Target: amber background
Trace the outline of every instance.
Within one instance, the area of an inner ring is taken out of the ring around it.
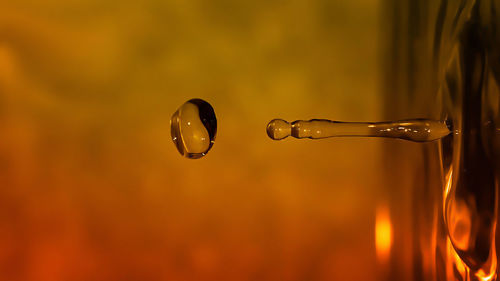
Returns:
[[[47,0],[43,1],[2,1],[0,13],[0,280],[18,281],[103,280],[232,280],[376,280],[383,267],[376,262],[374,225],[376,205],[383,201],[383,153],[379,139],[286,140],[276,143],[267,138],[264,128],[269,120],[279,116],[288,120],[317,118],[358,121],[381,120],[382,97],[380,84],[382,23],[381,3],[377,0],[209,1],[78,1]],[[193,97],[204,98],[214,106],[218,119],[218,134],[214,147],[205,158],[197,160],[184,159],[177,152],[170,138],[169,118],[179,105]]]

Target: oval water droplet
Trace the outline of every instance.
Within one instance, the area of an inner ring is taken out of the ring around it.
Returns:
[[[217,122],[215,113],[213,107],[207,102],[201,99],[191,99],[178,108],[178,110],[172,115],[171,122],[171,133],[172,139],[180,154],[188,158],[193,159],[201,158],[210,150],[214,143],[217,129]]]

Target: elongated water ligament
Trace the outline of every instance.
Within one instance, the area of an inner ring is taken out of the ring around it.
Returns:
[[[317,139],[336,137],[378,137],[395,138],[418,142],[427,142],[439,139],[451,133],[450,128],[446,122],[442,121],[423,119],[415,119],[392,122],[343,122],[320,119],[313,119],[308,121],[302,120],[298,120],[291,123],[281,119],[274,119],[267,124],[267,133],[270,138],[274,140],[280,140],[290,136],[300,139],[304,138]]]
[[[217,128],[217,122],[214,110],[208,102],[200,99],[191,99],[185,103],[175,112],[171,118],[171,133],[172,139],[180,154],[188,158],[195,159],[205,156],[214,144]]]

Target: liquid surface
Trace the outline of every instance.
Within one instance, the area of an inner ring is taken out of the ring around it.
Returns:
[[[353,122],[342,122],[319,119],[315,119],[307,121],[303,120],[298,120],[291,123],[281,119],[274,119],[267,124],[267,133],[270,138],[274,140],[280,140],[290,136],[301,139],[304,138],[317,139],[335,137],[380,137],[395,138],[418,142],[426,142],[440,139],[451,133],[449,128],[445,121],[441,121],[422,119],[405,120],[393,122],[379,122],[375,123]]]
[[[472,17],[465,25],[460,34],[460,38],[453,56],[446,72],[445,94],[453,105],[449,113],[461,133],[454,136],[451,142],[443,150],[452,152],[452,163],[446,163],[445,168],[448,168],[445,192],[445,219],[450,241],[454,249],[464,264],[466,269],[465,275],[471,280],[496,280],[497,262],[496,243],[495,239],[497,219],[498,191],[498,179],[495,173],[495,156],[492,140],[491,125],[494,121],[494,115],[488,114],[490,105],[483,102],[488,86],[487,75],[489,66],[495,67],[494,63],[487,65],[487,59],[492,55],[488,53],[490,39],[485,39],[485,32],[479,21],[479,16],[476,10]],[[489,81],[496,84],[496,81]]]
[[[217,122],[215,113],[211,105],[206,101],[199,99],[191,99],[182,105],[171,117],[171,133],[172,139],[180,154],[188,158],[193,159],[201,158],[210,150],[214,143],[217,129]]]

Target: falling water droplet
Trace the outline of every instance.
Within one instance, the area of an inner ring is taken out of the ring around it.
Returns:
[[[188,158],[193,159],[201,158],[208,153],[214,143],[217,129],[217,119],[213,108],[209,103],[201,99],[191,99],[178,108],[178,110],[171,116],[171,133],[172,139],[180,154]]]

